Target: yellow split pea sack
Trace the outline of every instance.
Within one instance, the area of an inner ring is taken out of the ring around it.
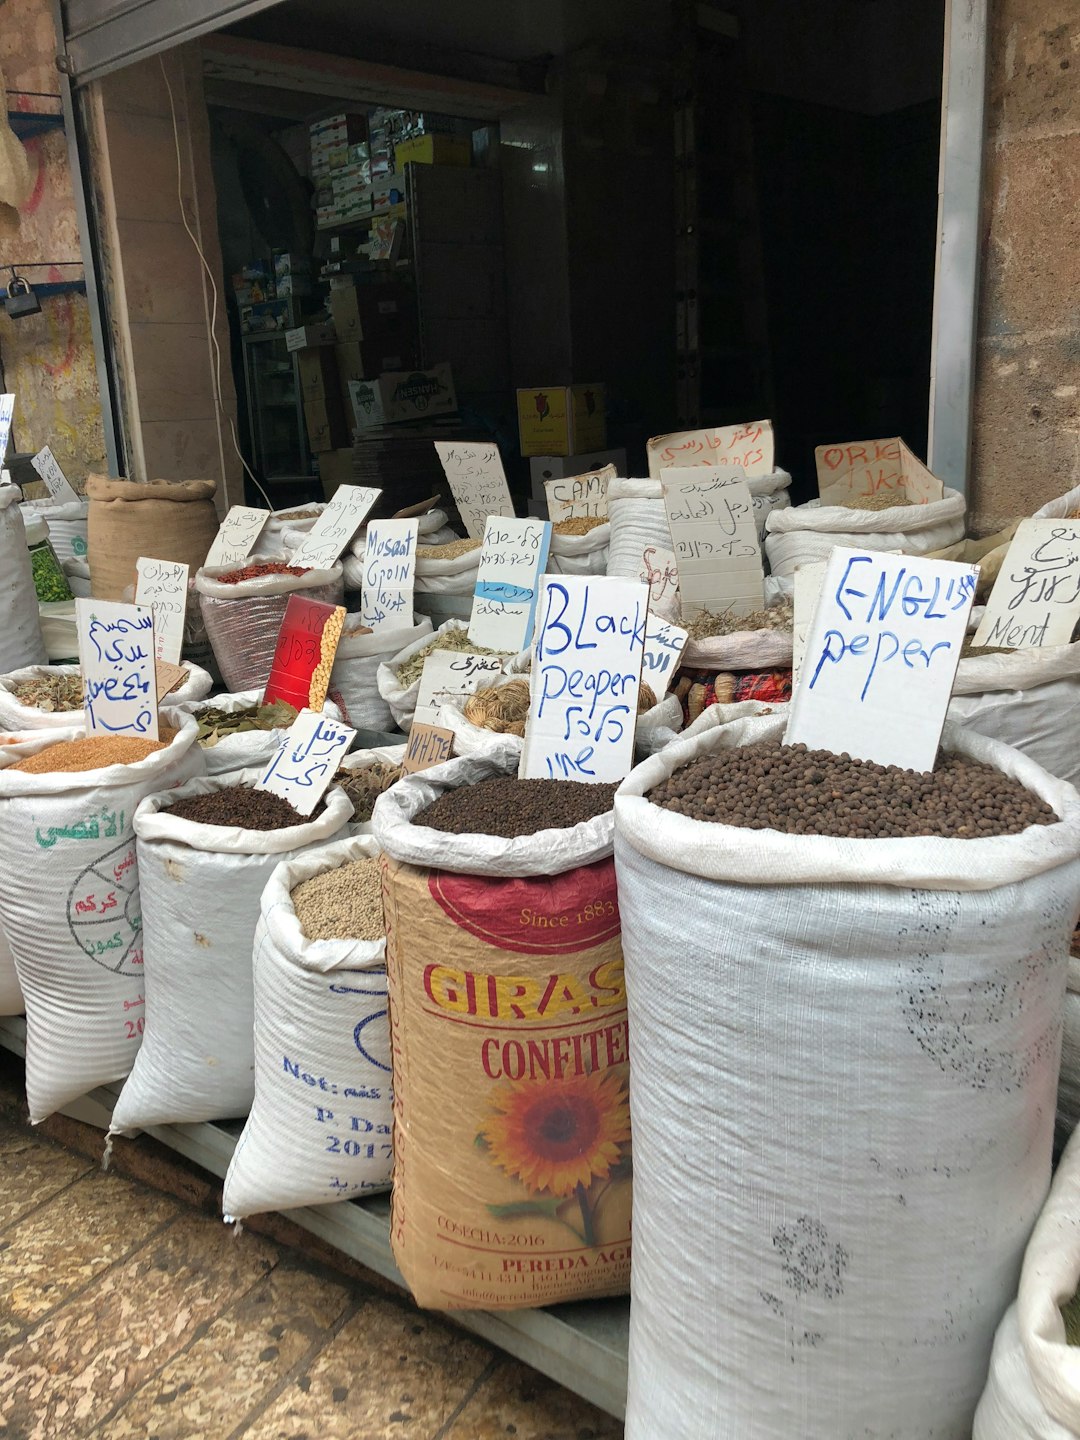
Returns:
[[[394,1256],[419,1305],[431,1308],[520,1308],[628,1292],[630,1271],[631,1163],[626,999],[614,863],[610,858],[554,876],[497,879],[419,868],[384,857],[383,869],[394,1086],[394,1172],[392,1238]]]

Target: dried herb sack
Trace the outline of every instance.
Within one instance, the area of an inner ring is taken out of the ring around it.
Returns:
[[[25,667],[0,676],[0,731],[28,731],[38,729],[68,729],[84,724],[82,709],[67,711],[47,711],[26,703],[15,694],[16,687],[24,682],[55,677],[80,676],[81,668],[76,663]],[[169,707],[202,700],[212,689],[212,679],[209,673],[197,666],[185,662],[184,667],[188,672],[187,678],[164,698]]]

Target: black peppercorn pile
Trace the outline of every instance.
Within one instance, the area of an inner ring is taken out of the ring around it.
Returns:
[[[929,836],[975,838],[1015,834],[1029,826],[1051,824],[1058,818],[1049,806],[1015,780],[986,765],[941,753],[935,771],[927,774],[855,759],[847,755],[766,742],[708,755],[681,768],[648,795],[657,806],[697,819],[754,829],[771,829],[787,833],[853,838],[912,838]]]
[[[611,810],[617,785],[534,779],[520,780],[512,776],[500,776],[446,792],[412,819],[414,823],[452,834],[484,834],[506,838],[530,835],[545,829],[570,827]]]
[[[183,819],[197,823],[264,831],[294,827],[308,823],[322,812],[325,803],[320,800],[312,816],[303,816],[285,799],[268,791],[259,791],[244,785],[233,785],[202,795],[192,796],[179,801],[169,808],[169,813]]]

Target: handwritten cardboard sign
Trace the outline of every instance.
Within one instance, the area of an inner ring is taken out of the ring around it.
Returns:
[[[558,575],[542,577],[532,669],[530,706],[519,772],[521,778],[552,778],[586,782],[612,782],[624,778],[633,764],[634,735],[648,612],[648,590],[642,583],[628,579]]]
[[[356,734],[355,730],[323,714],[304,708],[289,728],[274,757],[254,788],[271,792],[286,800],[303,816],[310,815],[332,781]]]
[[[413,721],[402,763],[402,774],[411,774],[431,768],[452,758],[453,735],[450,730],[428,723]]]
[[[236,505],[230,508],[223,520],[207,554],[205,565],[210,566],[227,566],[240,565],[247,559],[270,515],[268,510]]]
[[[530,643],[534,626],[539,578],[546,567],[552,524],[533,517],[522,519],[488,516],[478,568],[468,633],[470,642],[482,647],[505,652],[521,651]]]
[[[14,393],[0,393],[0,464],[4,461],[7,449],[13,416],[15,397]]]
[[[188,595],[189,567],[187,563],[166,561],[141,556],[136,563],[137,578],[135,592],[135,604],[151,607],[154,619],[155,658],[175,665],[181,658]]]
[[[425,660],[418,693],[415,717],[425,723],[434,724],[438,717],[439,708],[443,704],[474,693],[479,689],[495,683],[503,674],[503,659],[497,655],[482,655],[468,652],[434,651]]]
[[[831,551],[790,710],[785,742],[925,772],[932,771],[979,574],[976,566],[836,547]]]
[[[468,536],[474,539],[483,539],[486,521],[489,516],[514,517],[514,510],[498,448],[493,442],[474,443],[451,441],[434,441],[435,447]]]
[[[265,704],[281,700],[300,710],[322,711],[329,681],[346,614],[345,608],[292,595],[288,600],[264,694]]]
[[[689,637],[687,631],[679,626],[666,621],[650,611],[646,625],[645,644],[641,675],[642,681],[652,689],[658,701],[664,697],[673,682]]]
[[[189,672],[185,667],[167,662],[160,659],[155,659],[155,675],[157,698],[159,703],[170,693],[176,689],[187,679]]]
[[[333,565],[359,529],[381,494],[381,489],[342,484],[338,487],[324,510],[291,556],[291,564],[313,568],[325,568]]]
[[[575,476],[558,478],[543,482],[550,518],[554,523],[569,518],[608,518],[607,490],[610,480],[616,477],[616,466],[609,464],[604,467]]]
[[[153,627],[153,612],[146,606],[81,598],[75,600],[79,658],[84,681],[84,703],[87,733],[159,739]]]
[[[416,518],[371,521],[367,529],[361,595],[361,621],[374,631],[398,629],[412,626],[418,522]]]
[[[943,499],[944,484],[916,457],[898,436],[886,439],[816,447],[815,456],[820,498],[823,504],[848,506],[852,499],[873,497],[886,492],[896,492],[897,503],[922,504]]]
[[[660,478],[664,469],[703,466],[738,469],[746,476],[756,476],[773,473],[775,466],[775,445],[771,420],[763,420],[738,425],[674,433],[649,439],[647,450],[650,478]]]
[[[753,503],[745,477],[733,471],[703,472],[699,467],[663,470],[664,498],[679,574],[683,618],[708,610],[713,613],[750,614],[764,606],[764,571]]]
[[[680,615],[679,592],[679,579],[675,551],[664,547],[648,544],[643,549],[641,565],[638,578],[650,587],[650,609],[666,618],[676,618]]]
[[[70,483],[50,448],[47,444],[32,458],[30,463],[44,484],[51,498],[59,504],[79,503],[81,498]]]
[[[1080,520],[1026,519],[1021,522],[1005,556],[973,641],[976,646],[998,646],[1008,648],[1032,648],[1069,644],[1080,615]]]

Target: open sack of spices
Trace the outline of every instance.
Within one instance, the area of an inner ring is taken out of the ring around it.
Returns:
[[[84,709],[82,672],[79,664],[31,666],[0,676],[0,729],[8,731],[25,731],[37,729],[66,728],[81,724]],[[195,665],[185,664],[186,678],[164,698],[168,706],[199,701],[209,694],[213,680],[206,671]]]
[[[370,833],[373,810],[377,798],[403,777],[402,766],[407,746],[403,744],[359,749],[350,752],[341,762],[334,782],[345,792],[353,807],[353,814],[348,826],[350,835]]]
[[[451,617],[433,633],[419,638],[390,659],[380,664],[377,673],[378,691],[391,711],[394,722],[407,732],[413,722],[424,661],[434,649],[489,654],[497,653],[472,643],[468,640],[468,622]]]
[[[434,508],[418,516],[418,536],[416,556],[416,591],[422,591],[428,588],[420,579],[426,579],[432,561],[441,562],[445,560],[451,562],[451,568],[443,572],[436,563],[432,573],[437,577],[456,575],[461,568],[460,559],[475,549],[477,553],[472,565],[474,572],[478,561],[479,542],[464,542],[449,524],[449,517],[443,509]],[[366,551],[366,525],[354,538],[342,559],[346,590],[360,592],[363,586]],[[412,518],[406,510],[400,518]]]
[[[141,1040],[144,1023],[143,927],[133,816],[144,796],[179,784],[203,772],[194,721],[178,710],[162,710],[160,740],[84,734],[81,730],[42,731],[23,747],[0,747],[0,922],[11,949],[27,1009],[26,1089],[31,1121],[36,1123],[97,1086],[121,1079],[130,1069]]]
[[[415,617],[415,624],[401,628],[372,630],[365,626],[359,613],[347,614],[336,652],[328,692],[338,705],[347,724],[355,728],[382,731],[393,729],[395,721],[391,707],[380,693],[377,679],[379,667],[412,645],[429,637],[432,632],[431,619],[426,616]]]
[[[563,518],[553,523],[546,571],[553,574],[588,575],[605,575],[607,571],[611,531],[610,522],[604,517],[585,517]]]
[[[294,595],[332,605],[341,605],[344,596],[341,564],[322,569],[293,566],[285,557],[266,557],[236,566],[217,566],[200,568],[195,579],[203,621],[226,688],[232,693],[266,686],[289,596]]]
[[[286,509],[271,511],[250,552],[250,558],[288,554],[310,531],[326,507],[326,502],[312,502],[307,504]]]
[[[253,789],[262,772],[252,769],[229,775],[195,779],[178,789],[146,796],[133,816],[141,892],[146,1020],[143,1043],[114,1108],[110,1133],[124,1133],[163,1123],[187,1123],[246,1115],[254,1093],[252,949],[262,891],[277,865],[342,834],[350,815],[350,804],[340,791],[332,788],[310,817],[301,816],[289,802],[274,793]]]
[[[1080,795],[1015,750],[948,724],[935,772],[925,775],[781,745],[785,715],[740,718],[672,744],[629,774],[615,798],[617,864],[629,1002],[636,1181],[627,1440],[677,1434],[681,1440],[835,1440],[838,1435],[892,1433],[967,1436],[986,1374],[994,1330],[1012,1295],[1020,1258],[1049,1181],[1061,1013],[1069,945],[1080,901]],[[671,915],[678,915],[678,975],[673,974]]]
[[[212,776],[252,767],[266,767],[278,749],[286,732],[296,719],[298,711],[285,701],[264,702],[261,688],[235,694],[218,694],[201,701],[184,703],[179,708],[193,716],[198,726],[198,744],[204,755],[206,773]],[[343,718],[337,705],[328,699],[321,712],[338,721]]]
[[[845,506],[823,504],[815,499],[800,506],[774,510],[767,519],[764,547],[773,575],[791,577],[799,565],[826,560],[834,546],[925,555],[956,543],[964,537],[965,501],[961,492],[945,487],[943,499],[919,504],[895,503],[893,493],[877,495]]]
[[[398,1265],[419,1304],[432,1308],[516,1308],[626,1292],[629,1277],[631,1168],[627,1057],[619,907],[611,855],[613,785],[516,779],[517,748],[506,745],[483,755],[455,760],[396,784],[376,801],[372,831],[384,854],[387,961],[394,1042],[395,1125],[392,1242]]]
[[[391,1179],[393,1102],[381,874],[377,844],[368,836],[321,845],[275,868],[264,890],[254,944],[254,1102],[224,1179],[223,1208],[227,1220],[255,1213],[345,1200],[387,1188]]]

